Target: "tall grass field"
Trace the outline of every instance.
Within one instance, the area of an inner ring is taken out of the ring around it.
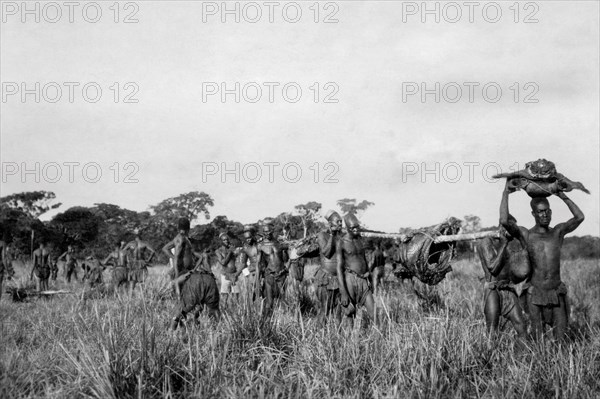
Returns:
[[[13,302],[5,292],[0,303],[0,398],[295,398],[599,398],[600,394],[600,270],[597,260],[562,261],[562,277],[568,287],[571,306],[571,327],[568,342],[558,343],[549,338],[517,346],[511,323],[503,323],[498,337],[490,340],[486,333],[483,312],[482,272],[478,261],[465,259],[454,263],[452,271],[435,289],[397,279],[388,271],[383,289],[377,297],[377,323],[369,323],[361,313],[353,328],[340,329],[334,319],[324,321],[317,317],[317,304],[310,281],[316,269],[315,265],[307,267],[299,296],[288,295],[287,301],[279,305],[270,319],[261,317],[261,304],[243,301],[223,309],[223,318],[215,324],[202,314],[197,324],[190,317],[185,327],[173,333],[167,329],[177,306],[169,288],[164,265],[151,268],[145,285],[131,296],[124,292],[104,296],[87,294],[80,282],[67,285],[60,275],[50,288],[71,291],[48,298],[32,297],[26,302]],[[4,284],[26,286],[29,268],[15,262],[16,280]],[[110,282],[110,271],[105,271],[105,281]]]

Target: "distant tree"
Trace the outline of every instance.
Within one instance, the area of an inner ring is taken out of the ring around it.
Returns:
[[[337,201],[338,206],[344,215],[348,214],[352,214],[357,215],[363,212],[375,204],[372,202],[365,200],[359,202],[355,199],[344,198]]]
[[[480,216],[472,215],[464,215],[464,221],[462,224],[462,231],[465,233],[472,233],[480,231],[482,229]],[[465,241],[457,243],[457,251],[460,253],[467,253],[471,256],[475,254],[476,246],[476,241],[473,240],[469,241]]]
[[[206,219],[210,219],[210,215],[208,207],[214,206],[214,202],[210,195],[203,192],[194,191],[174,197],[166,199],[153,206],[149,206],[152,214],[139,213],[139,228],[143,236],[148,237],[147,239],[153,245],[158,247],[172,239],[177,232],[177,220],[181,217],[186,217],[193,223],[201,213]]]
[[[298,239],[303,237],[303,224],[302,217],[298,215],[295,215],[291,212],[282,212],[282,213],[273,218],[274,235],[277,237],[284,235],[284,230],[287,230],[287,239]]]
[[[464,215],[463,231],[466,233],[478,232],[481,228],[481,218],[475,215]]]
[[[190,237],[192,241],[201,250],[207,249],[214,252],[221,244],[219,236],[222,232],[227,232],[234,246],[241,246],[242,244],[240,237],[243,232],[243,224],[239,222],[230,220],[225,215],[218,215],[209,224],[197,225],[193,227],[190,233]]]
[[[51,232],[44,223],[30,214],[16,208],[12,208],[5,204],[0,204],[0,236],[4,240],[12,244],[20,253],[29,254],[31,251],[31,245],[32,231],[35,231],[34,238],[51,238]]]
[[[162,201],[156,205],[150,207],[153,213],[154,220],[164,223],[174,223],[179,217],[187,217],[191,222],[195,221],[199,214],[203,213],[205,218],[210,220],[209,206],[214,206],[214,202],[210,195],[203,192],[194,191],[188,193],[182,194],[176,197],[169,198]]]
[[[94,214],[90,208],[82,207],[72,207],[66,211],[58,214],[50,221],[49,226],[58,233],[62,235],[63,243],[71,245],[76,245],[82,247],[94,242],[98,234],[101,221],[99,217]]]
[[[29,215],[34,218],[38,218],[38,217],[51,209],[57,208],[61,206],[61,203],[51,204],[56,199],[56,195],[52,192],[46,191],[34,191],[32,192],[25,192],[14,194],[0,198],[0,204],[5,205],[12,209],[17,209]]]
[[[89,210],[100,220],[96,242],[96,246],[102,249],[103,253],[108,251],[114,247],[114,245],[122,240],[129,241],[134,238],[134,230],[145,223],[142,222],[149,219],[149,212],[140,213],[131,210],[125,209],[113,204],[97,203]]]
[[[41,238],[51,240],[56,238],[53,231],[38,219],[38,217],[51,209],[59,208],[60,203],[52,204],[56,197],[53,192],[41,191],[15,193],[14,194],[0,198],[0,228],[2,235],[6,240],[10,241],[19,252],[27,254],[31,253],[32,237],[37,240]]]
[[[308,203],[296,205],[294,208],[299,215],[301,219],[303,232],[303,237],[306,237],[309,233],[314,233],[318,230],[317,223],[319,217],[319,213],[322,207],[321,203],[313,201],[309,201]]]
[[[561,249],[561,258],[574,260],[577,259],[600,259],[600,237],[595,237],[587,235],[582,237],[576,236],[565,237],[563,245]]]

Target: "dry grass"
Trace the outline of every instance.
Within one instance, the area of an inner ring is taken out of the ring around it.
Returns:
[[[596,305],[600,300],[600,284],[597,261],[564,261],[563,270],[573,304],[573,327],[570,342],[562,345],[549,341],[535,343],[522,350],[515,349],[512,328],[505,325],[499,340],[492,342],[486,338],[481,307],[482,296],[479,265],[468,261],[457,261],[452,272],[434,291],[418,287],[422,295],[417,296],[410,282],[401,283],[390,278],[377,302],[379,323],[375,328],[362,329],[357,322],[353,331],[340,331],[333,322],[323,324],[314,316],[315,303],[309,288],[305,287],[301,305],[282,305],[270,320],[261,322],[259,305],[245,304],[227,312],[220,324],[214,325],[204,318],[175,334],[166,331],[175,306],[171,299],[166,299],[161,267],[152,269],[146,288],[130,298],[126,295],[84,301],[79,283],[72,287],[77,294],[46,299],[34,299],[27,303],[12,303],[4,294],[0,306],[0,397],[111,398],[150,397],[384,397],[446,398],[451,397],[539,397],[591,398],[600,396],[600,314]],[[306,276],[312,277],[315,268],[307,267]],[[17,268],[22,277],[25,270]]]

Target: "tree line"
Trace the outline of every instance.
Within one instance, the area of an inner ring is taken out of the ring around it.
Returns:
[[[43,222],[38,219],[42,214],[61,206],[53,192],[43,191],[34,191],[14,194],[0,198],[0,229],[4,240],[11,243],[16,252],[27,255],[31,252],[32,240],[36,247],[41,240],[51,242],[57,252],[65,251],[68,245],[73,245],[85,255],[94,254],[104,256],[119,242],[132,240],[136,231],[157,250],[177,234],[176,225],[178,217],[186,217],[195,223],[203,219],[208,223],[197,223],[190,232],[190,238],[199,249],[213,251],[220,245],[219,232],[229,231],[234,245],[241,245],[237,238],[243,233],[243,224],[220,214],[210,221],[210,207],[214,206],[214,199],[208,193],[193,191],[169,198],[149,207],[148,211],[139,212],[126,209],[114,204],[98,203],[90,207],[76,206],[55,215],[50,221]],[[269,216],[274,220],[275,236],[285,235],[290,239],[299,239],[314,234],[326,226],[320,215],[322,204],[314,200],[295,206],[292,211]],[[566,237],[563,252],[564,258],[600,258],[600,237]],[[360,201],[352,198],[344,198],[336,201],[341,214],[361,214],[375,203],[365,200]],[[472,232],[492,229],[497,227],[482,228],[480,218],[474,215],[466,215],[463,220],[463,231]],[[472,243],[464,242],[456,246],[459,254],[472,254],[474,250]],[[393,245],[392,239],[366,239],[369,246],[376,242],[381,242],[385,250]],[[406,233],[410,228],[399,228],[397,232]]]

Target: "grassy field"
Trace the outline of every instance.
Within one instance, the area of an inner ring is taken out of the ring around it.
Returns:
[[[0,398],[33,397],[67,398],[218,397],[354,397],[461,398],[465,397],[596,398],[600,396],[600,276],[597,260],[564,261],[562,278],[567,283],[572,304],[572,328],[569,343],[560,345],[549,340],[531,343],[524,349],[515,348],[512,326],[505,325],[499,338],[492,341],[486,337],[482,311],[482,274],[478,263],[462,259],[453,265],[454,270],[436,289],[419,291],[426,299],[416,296],[411,282],[398,282],[390,275],[381,296],[377,297],[379,323],[371,328],[362,328],[358,322],[353,330],[338,330],[333,322],[323,324],[314,315],[316,308],[310,287],[306,284],[300,304],[286,304],[277,309],[272,319],[261,324],[258,305],[242,305],[224,312],[223,320],[216,326],[204,318],[175,334],[169,333],[168,327],[176,302],[165,296],[164,266],[152,268],[145,288],[130,298],[126,295],[84,301],[79,283],[69,287],[75,294],[58,296],[48,300],[35,298],[27,303],[13,303],[4,293],[0,305]],[[18,266],[17,271],[24,285],[26,271]],[[315,267],[307,267],[306,278],[312,277]],[[60,275],[55,288],[65,287]]]

